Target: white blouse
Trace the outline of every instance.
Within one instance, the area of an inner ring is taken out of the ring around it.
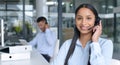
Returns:
[[[99,38],[98,44],[97,42],[90,42],[92,41],[87,42],[87,43],[85,47],[86,48],[83,48],[81,42],[78,40],[77,39],[75,49],[73,55],[69,58],[68,63],[68,65],[87,65],[88,63],[89,55],[89,51],[90,47],[91,49],[90,61],[91,65],[110,65],[110,61],[112,57],[113,51],[113,45],[112,41],[107,39]],[[57,57],[55,58],[53,62],[51,62],[51,65],[64,65],[65,60],[69,47],[71,43],[72,39],[66,41],[65,42],[60,49],[60,50]]]

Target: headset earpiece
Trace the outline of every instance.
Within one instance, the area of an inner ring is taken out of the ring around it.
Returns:
[[[99,25],[100,19],[101,21],[100,17],[97,17],[95,23],[95,25]]]

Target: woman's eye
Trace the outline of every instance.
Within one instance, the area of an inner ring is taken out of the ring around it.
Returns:
[[[92,18],[87,18],[89,20]]]
[[[81,20],[83,18],[78,18],[76,19]]]

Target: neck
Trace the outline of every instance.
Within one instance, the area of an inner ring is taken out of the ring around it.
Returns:
[[[42,28],[41,31],[44,32],[45,32],[45,28]]]
[[[80,38],[79,39],[81,43],[83,48],[86,46],[87,42],[91,40],[91,35],[93,34],[80,34]]]

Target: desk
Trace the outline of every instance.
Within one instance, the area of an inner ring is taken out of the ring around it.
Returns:
[[[37,50],[33,49],[33,51],[31,53],[31,58],[30,59],[20,60],[16,60],[4,61],[0,61],[0,65],[50,65],[43,57]]]

